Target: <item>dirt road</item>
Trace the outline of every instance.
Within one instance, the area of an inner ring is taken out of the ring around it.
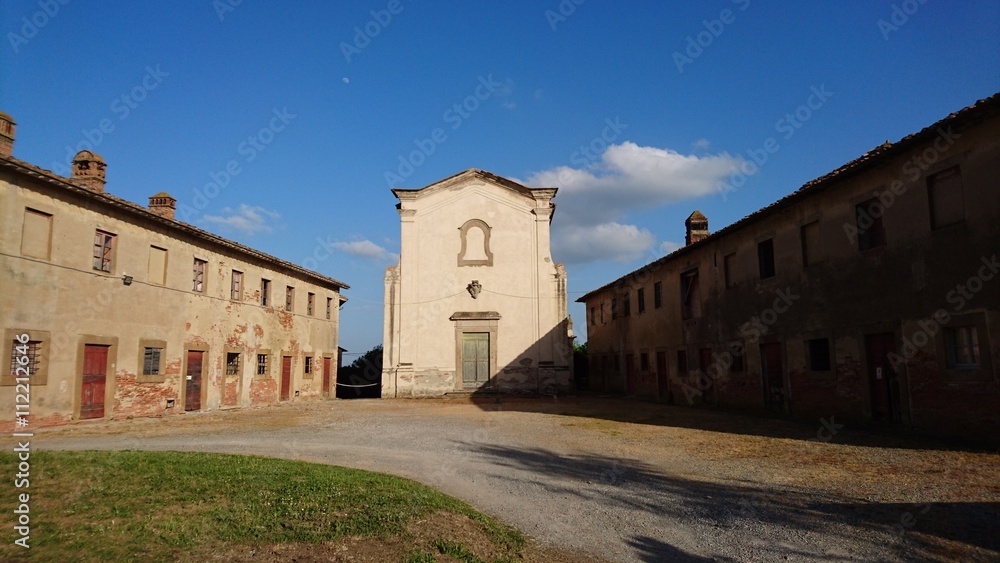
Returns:
[[[1000,454],[950,449],[897,432],[874,432],[829,420],[808,424],[616,399],[566,398],[562,399],[521,399],[361,400],[290,404],[274,407],[78,425],[40,432],[32,442],[38,449],[130,449],[227,452],[289,458],[381,471],[416,479],[465,500],[547,544],[578,550],[614,561],[935,560],[997,560],[1000,556]]]

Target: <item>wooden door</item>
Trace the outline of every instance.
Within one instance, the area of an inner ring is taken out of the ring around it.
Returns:
[[[637,375],[636,373],[635,358],[633,354],[627,352],[626,357],[626,384],[625,389],[627,394],[631,395],[635,395],[636,379]]]
[[[479,387],[489,383],[489,333],[462,333],[462,375],[463,385],[469,387]]]
[[[322,391],[324,397],[329,397],[330,393],[331,374],[332,358],[323,358],[323,374]]]
[[[710,348],[703,348],[699,350],[699,368],[703,379],[695,383],[696,388],[701,389],[702,402],[708,402],[708,397],[710,392],[714,394],[714,388],[715,382],[713,378],[716,374],[711,370],[712,362],[712,352]]]
[[[761,370],[762,376],[765,408],[774,412],[781,413],[785,411],[785,400],[783,358],[781,343],[763,343],[761,347]]]
[[[282,359],[281,382],[280,395],[280,400],[284,401],[288,400],[290,396],[291,378],[292,357],[288,356],[283,356]]]
[[[84,345],[84,362],[82,378],[80,419],[103,418],[105,413],[105,400],[107,369],[107,363],[109,346],[95,345]]]
[[[894,422],[901,422],[898,377],[889,359],[889,355],[895,352],[895,337],[893,333],[882,333],[866,335],[866,346],[872,415],[872,419]]]
[[[664,351],[658,351],[656,354],[656,364],[658,384],[658,394],[659,398],[665,400],[669,399],[669,393],[666,352]]]
[[[187,354],[187,364],[185,378],[185,411],[196,411],[201,409],[202,372],[204,353],[203,351],[189,350]]]

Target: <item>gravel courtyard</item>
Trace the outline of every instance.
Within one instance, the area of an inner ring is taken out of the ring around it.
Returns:
[[[802,423],[608,398],[516,399],[471,399],[326,401],[261,408],[75,425],[38,432],[31,444],[36,449],[126,449],[200,451],[265,455],[374,470],[408,477],[436,487],[506,521],[543,544],[568,550],[578,560],[642,561],[790,561],[1000,560],[1000,455],[971,449],[949,449],[938,442],[916,439],[899,430],[875,431],[831,420]]]

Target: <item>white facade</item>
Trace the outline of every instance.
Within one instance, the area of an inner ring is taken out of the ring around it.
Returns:
[[[388,267],[385,278],[384,337],[382,397],[434,396],[456,391],[490,391],[552,394],[572,390],[572,328],[567,312],[566,275],[563,265],[553,263],[550,253],[550,224],[554,210],[555,188],[530,188],[484,171],[473,169],[417,190],[395,189],[401,221],[401,253],[399,266]]]

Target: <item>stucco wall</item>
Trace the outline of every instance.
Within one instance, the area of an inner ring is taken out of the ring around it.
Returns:
[[[115,342],[109,357],[105,417],[144,416],[183,412],[185,349],[196,348],[207,351],[203,383],[203,410],[275,402],[282,354],[293,357],[291,399],[321,395],[323,355],[333,358],[331,379],[335,382],[340,296],[336,287],[323,287],[262,261],[211,244],[52,185],[5,172],[0,174],[0,222],[3,226],[0,261],[3,295],[0,299],[0,320],[7,331],[48,331],[51,339],[43,345],[48,371],[47,383],[31,387],[31,414],[35,424],[64,422],[79,416],[81,347],[97,338]],[[26,206],[52,215],[51,255],[46,259],[21,255],[22,223]],[[113,268],[110,273],[93,270],[94,229],[116,234]],[[164,372],[160,378],[142,378],[142,340],[164,342]],[[166,284],[160,285],[148,278],[150,245],[167,249]],[[207,260],[205,293],[192,292],[194,257]],[[13,421],[14,387],[0,386],[0,417]],[[225,352],[243,353],[238,376],[225,376]],[[256,354],[261,350],[270,350],[270,375],[256,376]],[[243,272],[243,289],[238,300],[230,299],[231,279],[233,269]],[[271,279],[271,307],[259,305],[261,278]],[[296,287],[294,314],[283,311],[285,285]],[[311,378],[302,373],[305,356],[315,356],[319,371]],[[306,315],[307,292],[316,293],[316,310],[313,316]],[[326,319],[326,298],[333,298],[330,321]],[[10,341],[4,343],[4,361],[10,362]],[[133,277],[131,285],[122,284],[125,273]],[[172,398],[175,407],[166,408]]]

